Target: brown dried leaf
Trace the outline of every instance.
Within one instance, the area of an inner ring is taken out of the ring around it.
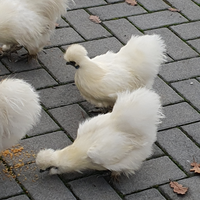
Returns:
[[[101,21],[99,17],[94,15],[90,15],[89,19],[94,22],[97,23],[101,23]]]
[[[194,172],[200,174],[200,164],[199,164],[195,162],[194,162],[190,164],[192,165],[191,166],[194,168],[190,169],[191,172]]]
[[[135,0],[125,0],[126,3],[130,5],[135,6],[137,5],[137,1]]]
[[[173,188],[173,191],[178,194],[185,194],[188,190],[188,188],[186,187],[184,187],[180,184],[179,183],[174,181],[170,181],[170,187]]]
[[[170,10],[172,12],[179,12],[181,11],[175,8],[170,7],[170,8],[167,9]]]

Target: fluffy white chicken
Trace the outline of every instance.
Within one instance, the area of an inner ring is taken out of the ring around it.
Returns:
[[[121,48],[119,52],[115,53],[109,51],[105,54],[96,57],[91,59],[87,56],[87,52],[85,48],[78,44],[74,44],[68,47],[65,54],[64,53],[64,58],[67,62],[67,64],[71,64],[77,68],[75,75],[75,83],[81,94],[87,101],[93,104],[98,107],[112,107],[115,102],[117,97],[117,93],[127,90],[131,91],[144,86],[151,88],[153,84],[155,78],[159,71],[159,67],[165,60],[165,45],[163,41],[160,36],[156,35],[145,35],[143,36],[132,36],[131,38],[125,46]]]
[[[114,176],[123,173],[127,175],[134,174],[140,167],[143,161],[152,154],[152,144],[156,141],[157,127],[160,122],[160,120],[163,116],[161,109],[161,105],[159,95],[148,89],[144,88],[140,88],[131,92],[127,91],[118,94],[117,100],[111,113],[102,114],[87,120],[80,125],[78,130],[77,137],[74,142],[74,143],[61,150],[45,149],[41,150],[37,155],[36,159],[36,163],[41,170],[50,170],[49,174],[58,174],[77,171],[80,172],[87,169],[104,170],[110,170]]]
[[[60,16],[66,12],[67,5],[70,0],[0,0],[0,43],[4,44],[1,51],[13,51],[18,44],[24,46],[32,57],[36,56],[38,52],[42,50],[45,45],[49,42],[50,36],[55,28],[55,24],[57,20]]]
[[[5,79],[0,82],[0,152],[14,145],[39,121],[41,112],[41,108],[40,103],[39,96],[31,85],[24,81],[19,79],[14,79],[8,78],[10,79]]]

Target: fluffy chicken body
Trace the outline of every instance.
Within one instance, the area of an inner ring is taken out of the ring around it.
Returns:
[[[112,173],[117,174],[123,173],[127,175],[136,173],[134,172],[139,169],[143,161],[152,154],[152,146],[156,139],[157,131],[157,126],[160,122],[160,120],[163,116],[161,110],[160,98],[156,93],[145,88],[142,88],[132,92],[128,91],[119,94],[115,105],[111,113],[103,114],[99,115],[80,124],[76,138],[73,144],[61,150],[46,149],[42,150],[37,154],[36,163],[41,170],[45,170],[50,169],[50,174],[58,174],[89,169],[102,170],[110,170]]]
[[[39,98],[39,96],[31,85],[24,81],[19,79],[6,79],[0,82],[0,152],[14,145],[39,121],[41,112],[41,108]]]
[[[12,0],[0,0],[0,43],[4,44],[2,48],[3,51],[7,51],[15,45],[21,45],[25,47],[28,51],[30,55],[35,55],[42,50],[45,45],[49,42],[50,36],[55,28],[56,21],[60,16],[66,12],[67,2],[68,4],[69,0]]]
[[[115,53],[109,51],[105,54],[96,57],[91,59],[87,56],[87,52],[85,48],[78,44],[74,44],[69,47],[66,51],[64,57],[66,61],[77,66],[76,68],[78,68],[75,74],[75,83],[80,92],[85,99],[91,103],[99,107],[106,107],[113,106],[115,102],[117,97],[117,93],[127,90],[131,91],[137,89],[137,88],[146,86],[147,88],[151,88],[153,84],[155,78],[159,71],[159,67],[165,60],[165,45],[163,40],[157,35],[145,35],[143,36],[132,36],[131,38],[125,46],[121,48],[119,52]]]

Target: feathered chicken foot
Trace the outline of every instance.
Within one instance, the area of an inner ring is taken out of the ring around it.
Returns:
[[[119,182],[120,172],[112,171],[111,174],[111,181],[114,182]]]
[[[17,51],[21,49],[23,46],[17,45],[13,45],[8,49],[4,50],[3,47],[0,47],[0,58],[7,57],[10,62],[12,61],[11,54],[13,53],[17,53]]]
[[[18,59],[14,61],[17,62],[24,61],[25,59],[25,62],[29,62],[33,59],[37,60],[37,54],[35,55],[31,55],[28,53],[20,55]]]

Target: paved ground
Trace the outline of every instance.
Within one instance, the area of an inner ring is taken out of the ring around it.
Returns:
[[[0,200],[6,199],[11,200],[90,200],[166,200],[200,200],[200,176],[190,172],[190,163],[194,160],[200,163],[200,52],[200,0],[138,0],[138,6],[129,6],[121,0],[75,0],[76,6],[71,5],[71,9],[68,13],[60,22],[60,27],[56,29],[55,35],[51,40],[51,44],[47,48],[45,53],[39,53],[39,62],[23,63],[11,63],[4,59],[0,62],[0,77],[16,77],[26,79],[35,86],[40,93],[43,109],[41,123],[31,131],[20,143],[24,148],[21,157],[14,156],[12,160],[8,157],[3,157],[4,161],[0,163]],[[34,163],[34,157],[40,148],[62,148],[71,143],[75,137],[79,122],[84,120],[92,106],[82,99],[74,83],[74,77],[75,69],[66,66],[63,57],[63,52],[67,45],[74,43],[81,43],[86,47],[91,57],[104,53],[108,50],[117,51],[125,44],[132,34],[140,35],[153,33],[161,34],[167,45],[168,61],[163,66],[155,82],[154,88],[161,95],[166,117],[159,129],[154,155],[144,163],[140,171],[129,178],[121,177],[120,183],[111,183],[105,173],[89,171],[82,174],[68,174],[60,176],[49,176],[45,174],[40,174]],[[169,179],[178,181],[190,189],[184,197],[176,195],[169,186]],[[26,166],[12,170],[17,178],[8,178],[2,170],[7,166],[12,166],[22,161]],[[102,20],[102,24],[95,24],[88,19],[90,14],[97,15]],[[168,7],[177,7],[182,12],[169,12]]]

